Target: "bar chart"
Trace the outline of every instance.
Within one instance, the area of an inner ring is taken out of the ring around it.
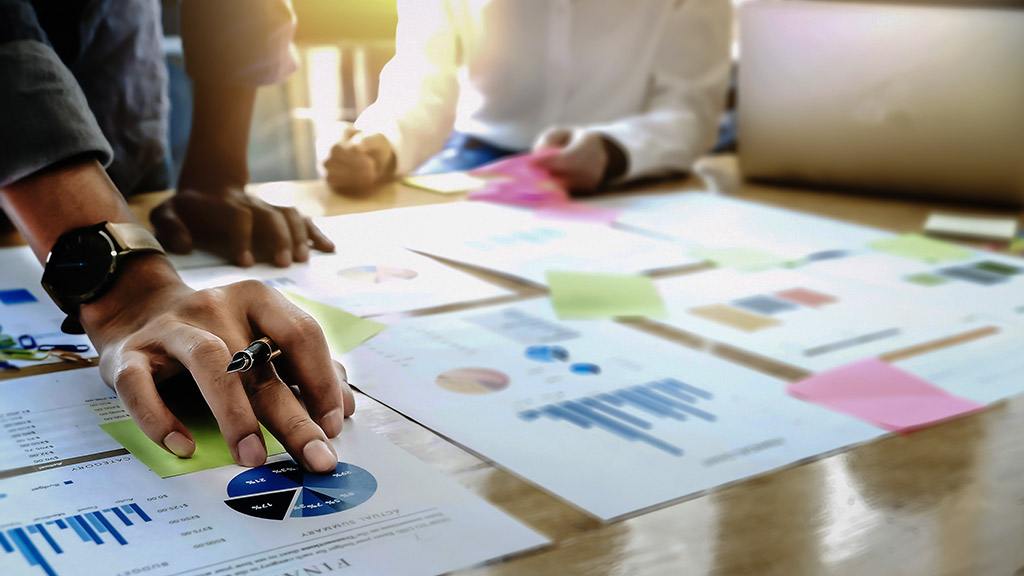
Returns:
[[[0,545],[5,555],[18,554],[26,562],[48,576],[60,576],[47,560],[48,556],[80,553],[87,554],[89,545],[117,544],[126,547],[129,543],[121,531],[125,528],[151,522],[152,518],[135,502],[110,508],[86,512],[47,521],[9,529],[0,534]]]
[[[717,415],[693,406],[701,400],[713,400],[713,393],[671,378],[661,380],[577,399],[554,403],[519,412],[519,418],[528,422],[534,422],[543,418],[573,425],[580,428],[601,430],[625,440],[643,442],[673,456],[684,456],[684,449],[657,437],[650,431],[654,428],[651,418],[685,421],[690,418],[697,418],[709,422],[717,422]]]

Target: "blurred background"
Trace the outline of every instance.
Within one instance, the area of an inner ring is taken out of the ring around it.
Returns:
[[[394,53],[394,35],[397,18],[395,0],[292,0],[298,20],[296,37],[300,69],[284,83],[259,89],[249,148],[251,182],[319,178],[319,164],[339,137],[342,122],[351,121],[376,98],[379,73]],[[171,79],[171,141],[173,158],[178,168],[187,143],[191,113],[190,84],[184,72],[176,2],[164,0],[165,47]],[[734,73],[728,108],[721,122],[720,136],[714,152],[727,152],[736,150],[736,69],[741,57],[737,30],[733,47]],[[1024,7],[1024,0],[856,0],[862,4],[958,6],[968,9],[998,6]],[[751,0],[732,0],[737,9]],[[827,3],[844,3],[848,0],[821,0]]]

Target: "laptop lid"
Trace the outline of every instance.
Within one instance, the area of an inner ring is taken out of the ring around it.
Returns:
[[[746,178],[942,197],[978,202],[1024,205],[1024,9],[789,1],[756,1],[741,6],[738,123],[739,160]]]

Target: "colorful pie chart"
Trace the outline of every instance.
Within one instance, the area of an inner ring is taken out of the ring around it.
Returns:
[[[504,373],[486,368],[468,367],[449,370],[439,375],[436,379],[436,384],[446,390],[460,394],[477,395],[494,393],[506,389],[510,383],[509,377]]]
[[[227,489],[229,498],[225,502],[231,509],[248,516],[271,520],[320,516],[337,513],[356,507],[370,499],[377,490],[377,479],[365,469],[340,461],[332,474],[319,474],[307,473],[294,461],[283,461],[251,469],[237,475],[229,483]]]

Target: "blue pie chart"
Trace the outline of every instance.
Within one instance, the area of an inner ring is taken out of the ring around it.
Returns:
[[[354,508],[367,501],[375,494],[378,485],[375,477],[363,468],[340,461],[332,474],[317,474],[306,472],[296,463],[289,460],[270,464],[245,471],[234,477],[227,486],[228,498],[224,503],[237,512],[253,517],[272,520],[321,516],[340,512]]]

